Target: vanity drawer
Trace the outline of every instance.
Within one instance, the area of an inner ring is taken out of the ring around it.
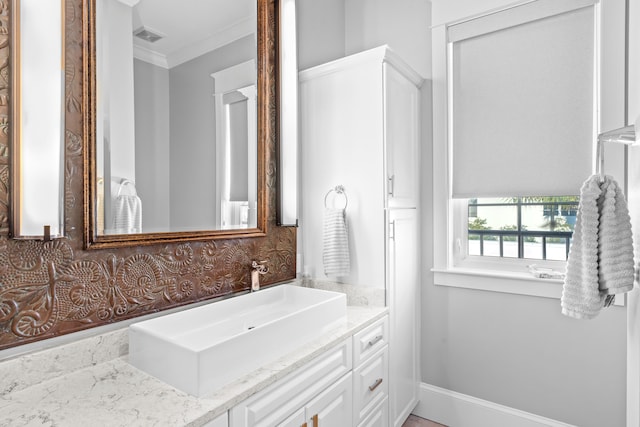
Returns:
[[[356,367],[373,354],[388,344],[389,324],[388,316],[385,317],[357,333],[353,337],[353,366]]]
[[[388,397],[384,397],[386,398],[376,406],[372,411],[357,427],[388,427],[389,423],[388,402]]]
[[[357,425],[365,419],[383,401],[387,398],[389,385],[388,376],[388,346],[385,346],[354,371],[353,378],[354,384],[353,388],[354,416],[354,421],[353,425]]]

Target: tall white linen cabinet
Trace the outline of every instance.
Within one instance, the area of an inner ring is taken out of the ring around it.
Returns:
[[[399,427],[417,404],[419,383],[419,275],[418,214],[419,186],[418,171],[420,128],[420,89],[423,79],[396,54],[385,45],[299,72],[300,96],[302,214],[301,218],[304,273],[318,280],[337,280],[325,276],[322,263],[323,229],[323,212],[326,205],[343,207],[346,202],[346,215],[349,234],[351,274],[336,279],[342,283],[383,289],[390,312],[388,408],[389,419],[375,425]],[[346,199],[332,191],[338,184],[344,186]]]

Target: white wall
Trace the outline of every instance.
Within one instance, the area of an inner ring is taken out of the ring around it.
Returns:
[[[142,232],[167,231],[170,226],[170,151],[169,76],[169,70],[136,59],[134,60],[135,90],[135,111],[136,123],[135,148],[136,152],[135,156],[137,176],[136,183],[137,192],[142,201]]]
[[[100,33],[110,35],[102,39],[101,46],[103,50],[99,80],[103,86],[101,94],[109,94],[102,101],[105,124],[105,137],[109,143],[111,160],[111,176],[129,179],[135,181],[135,129],[134,96],[133,87],[134,83],[133,62],[132,17],[132,8],[119,2],[106,2],[100,2],[102,15],[108,17],[102,20],[105,27]]]
[[[298,63],[301,70],[387,43],[420,74],[424,77],[430,76],[431,60],[429,51],[430,41],[430,0],[322,0],[297,0],[298,42]]]
[[[255,58],[256,48],[254,35],[245,37],[199,57],[170,69],[171,124],[170,122],[171,144],[170,154],[171,160],[171,229],[179,229],[183,227],[190,229],[214,229],[215,215],[215,138],[214,82],[210,75],[215,72]]]
[[[345,17],[344,0],[297,0],[296,6],[298,34],[298,64],[300,71],[344,56],[345,24]]]
[[[387,44],[422,76],[427,78],[431,73],[430,38],[430,4],[428,0],[345,0],[345,53],[348,55],[385,44]]]

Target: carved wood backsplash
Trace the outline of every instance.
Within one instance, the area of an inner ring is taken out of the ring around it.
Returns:
[[[275,121],[277,115],[272,115],[266,150],[267,196],[267,237],[181,243],[90,251],[83,250],[83,73],[83,0],[66,0],[66,93],[65,238],[48,242],[12,240],[8,238],[9,172],[9,147],[10,39],[9,0],[0,0],[0,349],[70,333],[150,313],[247,290],[250,286],[250,264],[252,260],[268,260],[269,273],[261,279],[265,285],[295,278],[296,229],[289,227],[277,227],[275,223],[276,155]],[[275,29],[271,28],[269,40],[275,44]],[[275,96],[275,79],[271,79],[269,86]],[[275,60],[272,54],[268,59],[274,68]],[[269,13],[275,13],[272,0]],[[275,111],[277,105],[273,104],[269,108]]]

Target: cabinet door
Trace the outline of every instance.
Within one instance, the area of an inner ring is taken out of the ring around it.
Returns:
[[[306,420],[305,412],[305,408],[302,408],[296,412],[289,417],[281,423],[276,426],[278,427],[300,427],[304,425]]]
[[[307,422],[309,427],[350,427],[352,423],[352,374],[350,373],[324,391],[306,405]]]
[[[344,375],[351,377],[352,356],[350,339],[327,351],[316,359],[303,366],[275,383],[238,404],[229,411],[230,427],[273,427],[290,420],[292,414],[296,414],[317,396],[323,394],[323,390],[333,387],[335,383],[343,380]]]
[[[387,291],[390,316],[389,356],[389,400],[390,426],[397,427],[402,425],[417,403],[419,382],[419,342],[418,327],[419,323],[418,306],[420,298],[418,278],[418,244],[417,209],[395,209],[388,211],[388,230],[387,249],[388,261]]]
[[[386,150],[385,163],[387,186],[387,207],[392,208],[409,207],[416,207],[418,198],[418,167],[420,128],[419,119],[419,89],[391,65],[386,62],[383,66],[384,80],[384,129]]]

